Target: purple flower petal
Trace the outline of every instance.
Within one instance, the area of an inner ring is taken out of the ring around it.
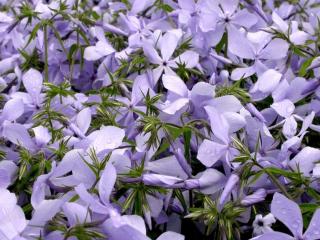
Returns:
[[[181,179],[176,177],[162,175],[160,174],[153,174],[149,173],[151,174],[145,174],[142,176],[142,180],[146,185],[159,186],[169,187],[180,181],[181,181]]]
[[[282,77],[282,75],[278,72],[272,69],[270,69],[265,72],[258,78],[257,85],[257,89],[262,92],[264,93],[268,93],[273,91],[278,85]]]
[[[71,226],[75,226],[76,224],[80,224],[84,223],[92,221],[91,220],[91,218],[89,214],[88,213],[88,209],[85,207],[79,204],[71,202],[66,202],[62,207],[63,211],[67,218],[70,225]]]
[[[36,147],[26,128],[23,125],[15,123],[7,123],[4,125],[3,132],[3,136],[13,143],[17,145],[20,145],[28,149],[29,150],[33,151]]]
[[[286,57],[288,53],[289,44],[285,41],[281,39],[277,38],[275,38],[262,50],[260,54],[260,58],[265,59],[280,59]]]
[[[4,239],[13,239],[19,235],[25,228],[27,224],[24,213],[21,207],[17,205],[17,199],[15,195],[16,194],[10,193],[7,189],[1,188],[0,189],[0,225],[0,236],[2,235],[1,234],[7,238]]]
[[[238,0],[222,0],[224,1],[219,1],[224,12],[225,13],[231,15],[235,12],[238,6],[239,2]]]
[[[108,43],[103,41],[98,41],[95,46],[90,46],[85,49],[84,54],[84,58],[89,61],[95,61],[99,59],[108,55],[109,55],[115,51],[112,46]]]
[[[240,179],[238,175],[234,174],[232,174],[228,179],[225,186],[223,191],[220,197],[220,199],[219,204],[222,205],[226,202],[228,197],[229,197],[231,193],[234,189],[234,188],[238,183]]]
[[[184,82],[177,76],[175,76],[164,74],[162,77],[162,81],[165,88],[183,97],[188,97],[189,90],[188,89]]]
[[[310,222],[309,226],[303,236],[307,239],[310,240],[314,240],[319,239],[320,235],[319,229],[320,221],[320,209],[317,209],[314,214]]]
[[[182,36],[182,33],[180,29],[175,31],[165,33],[161,39],[160,42],[160,49],[162,57],[162,58],[164,61],[168,61],[171,57],[177,46],[181,36]]]
[[[161,58],[157,52],[152,45],[151,45],[147,43],[143,46],[144,53],[150,62],[154,64],[160,64],[162,63],[162,59]]]
[[[254,238],[254,240],[272,240],[270,239],[275,240],[292,240],[294,239],[290,236],[286,234],[279,232],[269,232],[267,233],[266,233],[258,237]]]
[[[280,102],[274,103],[271,106],[279,115],[285,118],[288,118],[294,112],[295,108],[294,104],[289,100],[287,99],[284,100]]]
[[[33,128],[33,131],[35,135],[35,140],[38,146],[43,146],[48,143],[51,139],[51,136],[47,128],[46,128],[42,126],[38,126],[38,127]]]
[[[223,188],[226,182],[226,178],[225,175],[218,171],[217,170],[208,168],[203,172],[198,175],[200,175],[199,180],[199,191],[205,194],[213,194],[217,192]]]
[[[208,167],[210,167],[218,161],[221,157],[225,155],[227,148],[227,146],[222,144],[221,144],[211,141],[205,139],[200,146],[198,152],[197,159],[203,164]]]
[[[105,168],[101,176],[98,187],[101,201],[105,204],[108,204],[110,200],[110,196],[112,192],[114,185],[116,181],[116,177],[117,177],[116,171],[114,167],[111,163],[108,163]]]
[[[3,109],[1,117],[4,120],[13,121],[19,118],[24,112],[24,105],[22,100],[18,98],[13,98],[7,102],[3,108]]]
[[[118,147],[122,144],[123,139],[125,136],[125,132],[124,130],[117,127],[111,126],[102,126],[101,129],[92,133],[88,136],[88,139],[92,140],[92,143],[90,144],[90,148],[94,148],[97,152],[108,149],[114,149]]]
[[[315,164],[320,158],[320,150],[315,148],[309,147],[304,147],[289,163],[289,165],[292,169],[297,170],[298,170],[306,176],[310,176],[310,174],[315,165]]]
[[[43,79],[42,74],[38,71],[34,69],[30,69],[23,75],[22,79],[24,86],[35,102],[35,103],[39,104],[40,96],[40,95],[42,88]]]
[[[160,235],[157,239],[158,240],[173,240],[171,239],[178,240],[183,240],[186,238],[182,235],[174,232],[168,231]]]
[[[236,69],[232,71],[231,75],[231,79],[234,80],[239,80],[243,78],[247,78],[253,75],[256,71],[254,66],[249,66],[251,67],[240,68],[236,68]]]
[[[191,12],[193,12],[195,9],[195,4],[194,0],[178,0],[178,3],[180,7],[181,8],[185,10],[187,10]]]
[[[211,126],[211,129],[215,136],[216,136],[225,143],[228,143],[229,141],[229,126],[225,118],[214,108],[210,106],[206,106],[205,109],[209,117]]]
[[[251,27],[255,24],[256,24],[258,20],[255,14],[250,13],[248,10],[244,9],[239,11],[234,15],[232,19],[233,23],[244,27],[246,28],[250,28]]]
[[[185,67],[188,68],[192,68],[196,67],[196,66],[199,62],[199,54],[193,51],[188,50],[188,51],[183,52],[183,53],[174,59],[174,61],[178,64],[185,64]]]
[[[239,57],[247,59],[253,59],[255,58],[254,53],[249,41],[235,26],[231,25],[229,26],[228,27],[228,47],[229,51]]]
[[[302,236],[303,224],[302,216],[300,210],[299,206],[294,202],[290,200],[284,196],[278,193],[275,193],[271,204],[271,212],[275,217],[276,218],[288,227],[294,236],[299,237],[297,236]]]
[[[18,168],[14,162],[7,160],[4,160],[0,161],[0,188],[6,188],[12,184],[17,176],[17,174]]]
[[[91,112],[90,108],[85,108],[79,112],[76,118],[77,125],[82,132],[82,133],[86,133],[90,126],[91,120]]]

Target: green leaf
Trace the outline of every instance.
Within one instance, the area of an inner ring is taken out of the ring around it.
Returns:
[[[310,196],[315,199],[319,202],[320,202],[320,196],[318,192],[314,189],[310,187],[309,186],[306,190],[306,193]]]
[[[267,167],[269,168],[265,168],[265,170],[273,174],[275,174],[283,176],[289,179],[300,179],[301,177],[301,173],[299,173],[288,171],[281,169],[273,167]]]
[[[301,57],[305,57],[303,58],[309,57],[300,49],[298,49],[300,48],[294,45],[292,45],[292,49],[293,53]]]
[[[158,8],[163,10],[164,11],[168,13],[172,12],[174,10],[170,5],[166,4],[160,4]]]
[[[250,181],[249,180],[248,184],[252,184],[260,178],[264,173],[265,172],[261,170],[257,172],[256,172],[253,177],[249,179]]]
[[[186,159],[189,159],[190,157],[190,145],[192,134],[192,132],[190,128],[186,127],[184,128],[183,129],[184,144],[185,152]]]
[[[318,204],[312,203],[301,203],[299,206],[301,210],[302,214],[312,212],[310,213],[314,213],[320,206]]]
[[[31,33],[30,32],[30,36],[25,46],[24,45],[24,49],[30,44],[33,39],[35,39],[35,38],[37,35],[37,33],[39,29],[42,25],[42,22],[40,22],[36,24],[33,29]]]
[[[299,70],[299,75],[300,77],[304,77],[307,73],[307,68],[311,65],[312,61],[316,58],[314,57],[312,58],[310,58],[305,61],[301,66]]]
[[[241,101],[241,102],[246,103],[250,101],[250,95],[247,91],[247,90],[242,88],[236,84],[234,84],[230,86],[221,86],[216,89],[216,97],[219,97],[228,95],[232,95],[234,96]],[[240,80],[237,82],[239,83],[242,81]]]
[[[76,43],[74,44],[70,47],[70,49],[68,55],[68,61],[71,62],[74,54],[78,49],[78,45]]]
[[[221,52],[225,44],[227,44],[227,39],[228,37],[226,31],[223,35],[222,39],[220,41],[216,46],[215,49],[218,54]]]
[[[249,155],[243,154],[241,154],[237,156],[231,161],[236,162],[238,162],[243,163],[251,159],[251,156]]]
[[[168,131],[174,140],[179,137],[182,133],[183,132],[183,128],[169,124],[166,124],[164,128],[167,130],[168,130]]]
[[[185,200],[184,196],[181,189],[174,189],[173,192],[174,196],[177,197],[177,198],[180,202],[185,211],[187,211],[187,204]]]
[[[167,139],[164,139],[161,143],[160,147],[158,149],[154,155],[153,158],[157,157],[158,156],[167,150],[170,146],[170,144]]]
[[[100,19],[100,15],[95,11],[92,11],[92,16],[95,20],[99,20]]]
[[[77,31],[81,36],[87,45],[90,46],[90,42],[86,35],[86,33],[84,33],[81,29],[77,29]]]
[[[4,151],[0,150],[0,160],[2,160],[6,158],[6,153]]]

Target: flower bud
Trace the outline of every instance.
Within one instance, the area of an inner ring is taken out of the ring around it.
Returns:
[[[248,103],[246,106],[246,108],[251,114],[262,122],[266,122],[265,118],[264,117],[256,108],[252,103]]]
[[[149,173],[151,174],[144,174],[142,177],[142,181],[147,185],[155,186],[168,187],[172,186],[176,183],[180,181],[181,181],[181,179],[176,177],[169,176],[158,174],[153,174]]]
[[[239,181],[239,176],[235,174],[231,174],[228,180],[222,193],[220,197],[220,205],[224,205],[225,202],[228,197],[231,193],[234,188]]]
[[[185,181],[185,188],[189,190],[192,189],[196,189],[200,188],[200,184],[199,179],[189,179]]]
[[[244,206],[249,206],[259,202],[264,201],[265,197],[266,197],[267,193],[265,189],[259,189],[252,194],[245,197],[245,198],[241,200],[241,204]]]

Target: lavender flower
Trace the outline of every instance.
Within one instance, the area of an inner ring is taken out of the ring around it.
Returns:
[[[305,233],[303,235],[303,225],[302,216],[298,205],[294,202],[288,199],[284,196],[278,193],[275,193],[271,205],[271,212],[275,217],[277,219],[287,226],[295,238],[299,239],[307,239],[309,240],[318,239],[320,232],[318,231],[319,219],[320,210],[317,210],[314,214],[308,227]],[[294,239],[289,235],[278,232],[269,232],[271,233],[266,233],[256,239],[271,239],[269,238],[278,239]]]
[[[254,227],[253,234],[256,235],[261,235],[265,233],[272,232],[271,225],[276,222],[276,220],[272,214],[270,213],[263,217],[261,214],[256,215],[255,219],[253,223],[253,229]]]

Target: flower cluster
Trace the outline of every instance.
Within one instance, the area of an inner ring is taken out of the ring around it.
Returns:
[[[0,193],[0,240],[89,240],[100,239],[169,240],[200,239],[313,240],[320,239],[320,101],[320,0],[103,0],[0,0]]]

